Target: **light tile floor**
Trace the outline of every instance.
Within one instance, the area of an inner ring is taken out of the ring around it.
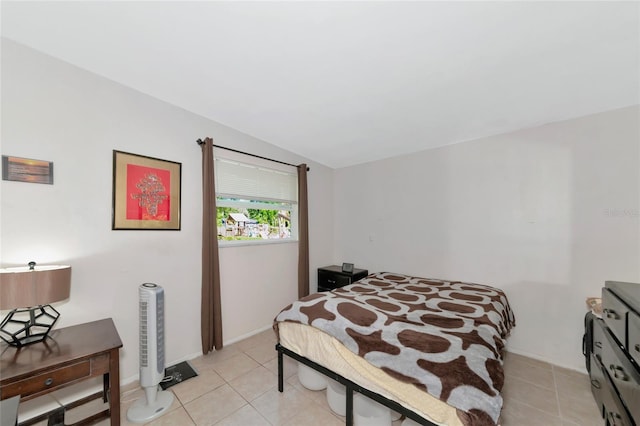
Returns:
[[[170,388],[176,398],[169,412],[149,424],[155,426],[167,425],[176,426],[269,426],[273,425],[290,426],[323,426],[344,425],[344,418],[333,414],[327,403],[324,391],[309,391],[298,382],[296,363],[285,356],[285,391],[281,395],[277,390],[277,354],[274,348],[276,342],[274,332],[268,330],[211,354],[189,361],[198,370],[198,376]],[[500,422],[501,426],[601,426],[605,423],[600,417],[590,390],[588,377],[584,374],[507,352],[505,360],[504,408]],[[143,396],[142,391],[133,384],[123,388],[121,405],[123,426],[131,425],[126,418],[127,409],[134,401]],[[91,409],[88,404],[67,413],[66,424],[82,418],[84,410]],[[399,420],[394,422],[394,426],[402,424]],[[108,426],[108,420],[99,425]]]

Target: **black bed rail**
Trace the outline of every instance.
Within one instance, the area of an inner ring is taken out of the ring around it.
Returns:
[[[291,358],[308,366],[345,386],[346,390],[346,426],[353,426],[353,391],[357,392],[407,417],[424,426],[437,426],[437,425],[401,405],[397,402],[389,399],[375,392],[371,391],[323,366],[284,347],[278,343],[275,348],[278,352],[278,388],[279,392],[283,392],[284,387],[283,354],[285,354]]]

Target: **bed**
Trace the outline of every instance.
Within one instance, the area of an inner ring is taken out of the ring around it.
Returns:
[[[347,425],[352,425],[353,391],[361,393],[424,425],[470,426],[496,426],[502,406],[501,390],[504,380],[502,363],[505,339],[516,322],[504,291],[496,288],[479,284],[414,277],[400,274],[383,272],[370,275],[356,283],[328,292],[311,294],[284,308],[274,319],[274,329],[278,335],[279,391],[283,391],[283,355],[287,355],[346,385]]]

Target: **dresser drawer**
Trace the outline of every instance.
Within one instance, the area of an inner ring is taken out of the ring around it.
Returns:
[[[605,425],[609,426],[635,426],[627,410],[616,392],[609,376],[606,372],[598,358],[594,355],[591,356],[591,369],[590,376],[592,392],[596,401],[600,417],[606,419]]]
[[[605,398],[605,403],[603,407],[603,413],[606,420],[606,425],[611,426],[636,426],[636,425],[631,418],[617,395],[610,389],[606,389],[607,396]]]
[[[91,371],[91,365],[89,360],[81,362],[49,372],[31,377],[10,384],[2,388],[2,398],[4,399],[13,396],[20,395],[24,400],[32,395],[49,392],[56,388],[79,379],[89,376]]]
[[[602,317],[607,325],[622,345],[626,345],[626,316],[629,309],[617,296],[608,289],[604,288],[603,291],[603,312]]]
[[[595,319],[593,323],[593,345],[592,350],[593,354],[597,356],[600,361],[602,358],[602,350],[606,341],[605,332],[606,334],[606,327],[602,319]]]
[[[626,406],[633,418],[640,419],[640,406],[637,401],[640,401],[640,374],[636,368],[618,345],[611,335],[605,332],[606,337],[606,341],[603,348],[601,360],[605,370],[623,402]]]
[[[598,411],[602,416],[606,390],[607,383],[605,379],[605,374],[603,371],[602,365],[594,353],[592,353],[590,357],[590,378],[591,390],[597,405]]]
[[[640,366],[640,315],[636,314],[635,312],[631,311],[628,317],[628,343],[627,350],[638,366]]]

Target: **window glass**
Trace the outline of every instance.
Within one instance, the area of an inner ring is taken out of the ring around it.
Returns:
[[[224,245],[250,241],[259,242],[273,242],[287,240],[297,240],[297,171],[270,168],[260,164],[252,164],[247,160],[241,161],[237,159],[216,158],[216,192],[218,240]]]

